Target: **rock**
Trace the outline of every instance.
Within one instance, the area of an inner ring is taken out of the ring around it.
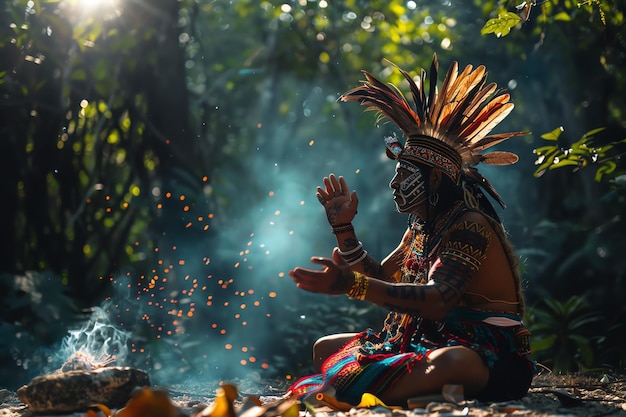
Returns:
[[[36,413],[66,413],[85,410],[92,404],[104,404],[111,408],[122,408],[130,398],[133,390],[138,387],[150,386],[148,374],[138,369],[127,367],[106,367],[92,370],[77,370],[60,373],[52,373],[34,378],[30,383],[18,389],[17,394],[19,399],[28,406],[29,411]]]

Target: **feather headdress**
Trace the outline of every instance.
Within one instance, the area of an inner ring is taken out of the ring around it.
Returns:
[[[395,136],[385,138],[388,156],[395,160],[411,160],[439,168],[459,186],[461,179],[479,185],[504,207],[503,203],[495,189],[478,171],[476,167],[479,163],[494,165],[509,165],[518,161],[517,155],[510,152],[498,151],[485,154],[481,152],[514,136],[526,135],[528,132],[513,132],[489,135],[493,128],[501,122],[513,109],[509,94],[499,91],[495,83],[486,84],[487,72],[483,65],[473,68],[470,64],[459,74],[458,62],[452,62],[439,91],[437,87],[438,60],[435,54],[430,70],[428,96],[425,90],[427,72],[423,68],[416,82],[408,72],[397,67],[409,84],[413,103],[412,105],[396,86],[382,82],[366,71],[362,71],[366,78],[362,85],[345,93],[339,99],[343,101],[357,101],[380,114],[378,120],[386,118],[395,123],[407,139],[403,146]]]

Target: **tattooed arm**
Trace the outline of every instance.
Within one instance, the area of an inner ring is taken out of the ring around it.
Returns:
[[[352,270],[363,274],[370,277],[389,282],[396,282],[395,275],[399,272],[405,257],[406,246],[410,244],[410,230],[407,230],[402,240],[396,249],[381,262],[379,262],[370,255],[363,247],[356,237],[354,230],[349,230],[342,233],[336,233],[336,236],[340,252],[350,254],[343,257],[348,261],[352,258],[356,261],[349,264]],[[359,254],[364,258],[359,261]],[[353,253],[349,252],[357,251]]]
[[[441,253],[429,271],[429,283],[424,285],[401,283],[392,283],[370,280],[365,298],[368,301],[391,310],[419,315],[425,318],[437,320],[443,319],[449,310],[456,304],[468,288],[473,278],[479,270],[489,246],[491,234],[484,218],[474,212],[464,216],[448,230],[444,239]]]
[[[370,255],[356,236],[352,221],[357,213],[358,199],[356,192],[350,191],[344,178],[331,174],[323,180],[323,186],[317,187],[316,195],[326,212],[327,219],[336,238],[340,254],[350,266],[352,270],[374,278],[381,279],[388,278],[393,281],[392,276],[399,268],[395,262],[397,255],[388,257],[394,260],[394,262],[380,263]],[[399,253],[403,243],[393,253]]]
[[[451,226],[442,242],[442,249],[439,256],[429,272],[429,284],[393,283],[361,276],[358,283],[360,289],[365,288],[364,299],[374,304],[396,311],[416,314],[428,319],[439,320],[443,319],[451,308],[458,303],[459,299],[467,290],[485,258],[489,247],[491,232],[486,220],[480,214],[470,213]],[[299,288],[312,292],[335,295],[348,294],[357,283],[356,275],[335,248],[332,258],[316,257],[311,259],[312,263],[322,266],[323,270],[317,270],[298,267],[288,272]]]
[[[392,275],[393,273],[385,274],[383,265],[371,256],[363,246],[356,236],[355,232],[353,228],[348,228],[348,230],[341,232],[335,232],[338,246],[343,258],[349,263],[352,270],[377,279],[384,279],[384,277]]]

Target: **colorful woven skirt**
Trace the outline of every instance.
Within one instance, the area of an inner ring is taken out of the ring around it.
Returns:
[[[337,400],[355,405],[359,403],[363,394],[368,393],[380,398],[419,361],[425,360],[430,352],[448,346],[465,346],[477,352],[491,370],[500,353],[519,351],[515,339],[516,329],[523,328],[520,317],[516,314],[487,312],[458,307],[451,311],[444,321],[440,322],[427,321],[399,313],[391,313],[387,318],[382,332],[377,333],[370,329],[358,334],[323,363],[321,373],[301,378],[290,387],[290,393],[301,399],[322,392],[331,386],[335,391]]]

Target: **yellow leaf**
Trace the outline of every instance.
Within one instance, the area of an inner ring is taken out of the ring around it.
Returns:
[[[391,11],[397,16],[399,17],[404,15],[406,13],[406,9],[400,4],[397,4],[400,2],[391,2],[389,6]]]
[[[570,15],[562,11],[555,16],[554,15],[554,20],[559,21],[570,21],[572,20]]]
[[[370,408],[378,406],[381,406],[388,409],[400,409],[403,407],[389,406],[384,403],[384,402],[374,395],[370,393],[364,393],[359,404],[356,406],[359,408]]]
[[[86,412],[85,417],[98,417],[98,413],[95,409],[99,410],[100,411],[107,417],[111,417],[112,413],[110,409],[106,406],[102,404],[95,404],[90,406],[90,409]]]
[[[563,133],[564,129],[561,125],[552,131],[541,135],[541,138],[552,141],[557,141],[561,134]]]
[[[133,397],[127,402],[126,406],[115,413],[114,417],[142,417],[146,416],[157,417],[177,417],[179,413],[175,407],[170,401],[167,392],[160,390],[156,390],[149,388],[144,388],[134,393]]]
[[[236,400],[238,396],[238,392],[236,387],[234,385],[230,384],[222,384],[221,387],[223,390],[225,394],[227,399],[232,402]]]
[[[281,417],[299,417],[299,410],[300,408],[298,403],[297,402],[293,402],[281,415]]]
[[[233,403],[238,395],[236,387],[229,384],[224,384],[216,390],[216,395],[215,402],[196,415],[196,417],[235,417],[235,412]]]

